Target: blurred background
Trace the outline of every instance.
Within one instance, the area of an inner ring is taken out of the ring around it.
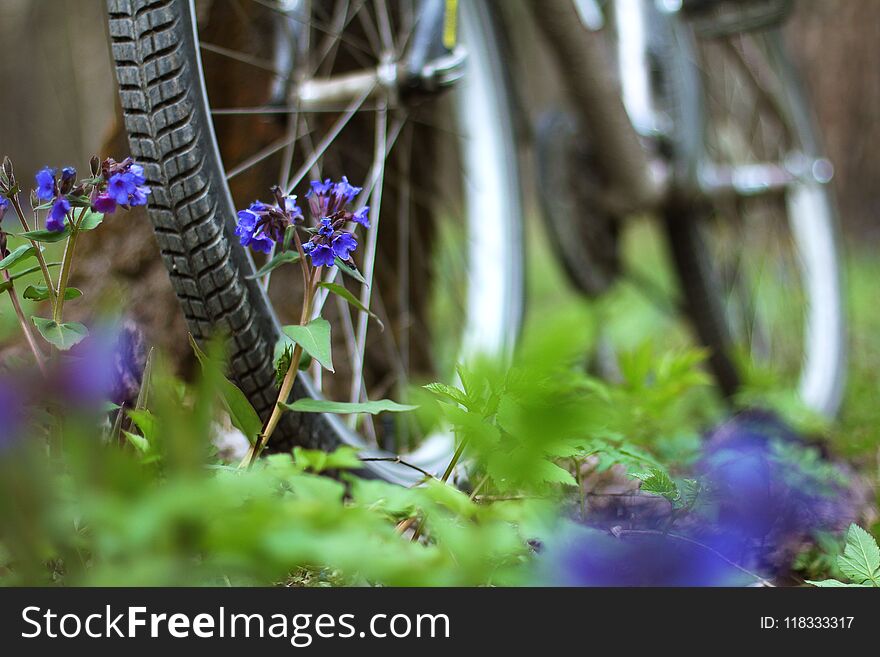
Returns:
[[[46,163],[42,160],[82,162],[113,132],[115,88],[105,33],[104,0],[0,0],[0,71],[5,86],[0,96],[0,149],[14,159],[23,170],[32,170]],[[837,170],[835,185],[846,230],[861,237],[880,237],[880,186],[880,162],[873,155],[880,133],[876,117],[880,102],[880,76],[872,74],[880,56],[880,4],[874,0],[795,0],[796,10],[787,27],[788,46],[798,62],[809,90],[824,135],[826,148]]]
[[[0,75],[4,82],[0,96],[0,152],[13,158],[23,179],[45,164],[75,164],[82,168],[92,153],[123,155],[129,152],[116,123],[116,93],[107,42],[103,0],[0,0]],[[875,117],[880,104],[880,77],[874,73],[880,52],[880,3],[873,0],[796,0],[794,15],[785,28],[788,44],[802,73],[815,108],[828,154],[836,169],[834,182],[847,241],[865,247],[880,238],[880,184],[880,160],[872,155],[880,137],[880,126]],[[186,353],[185,330],[147,223],[139,212],[96,233],[83,247],[90,255],[80,260],[73,281],[109,304],[120,306],[145,328],[149,341],[182,356]],[[71,308],[73,317],[92,310],[81,304]],[[150,298],[152,303],[127,303],[132,298]]]

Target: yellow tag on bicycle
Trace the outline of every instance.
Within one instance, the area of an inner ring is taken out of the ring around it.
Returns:
[[[457,10],[458,0],[446,0],[443,37],[443,44],[447,49],[452,50],[455,46],[457,42]]]

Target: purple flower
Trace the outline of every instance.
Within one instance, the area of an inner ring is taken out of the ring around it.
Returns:
[[[24,409],[25,401],[18,388],[12,381],[0,378],[0,452],[14,444],[21,434],[25,417]]]
[[[350,253],[356,249],[357,245],[356,239],[351,233],[345,232],[339,232],[333,239],[331,245],[334,256],[339,258],[343,261],[348,261],[350,258]]]
[[[43,201],[48,201],[54,198],[55,194],[56,180],[55,181],[56,170],[52,169],[47,166],[42,169],[36,174],[35,179],[37,185],[36,190],[37,197]]]
[[[300,223],[303,219],[303,214],[296,202],[297,197],[293,195],[291,196],[287,196],[283,198],[283,203],[282,208],[292,223]]]
[[[335,256],[332,247],[324,244],[318,244],[311,247],[308,254],[311,259],[313,266],[332,266],[335,261]]]
[[[107,401],[130,406],[136,399],[140,386],[146,359],[146,352],[143,335],[138,326],[133,321],[125,320],[119,325],[105,325],[96,327],[93,333],[59,359],[52,374],[53,397],[77,410],[96,411]]]
[[[66,183],[67,182],[72,182],[76,177],[77,172],[75,168],[71,167],[64,167],[62,170],[61,181]]]
[[[842,529],[855,517],[854,505],[848,499],[845,477],[836,465],[822,459],[816,448],[809,445],[773,415],[758,411],[750,411],[741,414],[714,430],[707,441],[703,456],[697,465],[697,472],[711,486],[712,504],[707,510],[712,525],[722,534],[735,539],[753,551],[757,561],[774,560],[773,566],[779,566],[779,555],[791,551],[797,543],[815,532]]]
[[[0,222],[2,222],[4,216],[9,206],[9,202],[6,198],[0,197]]]
[[[131,207],[144,206],[148,203],[147,195],[151,193],[150,187],[141,185],[136,187],[134,192],[130,196],[128,205]]]
[[[137,188],[133,175],[128,173],[119,173],[112,176],[108,183],[106,192],[118,205],[127,205],[129,202],[129,196],[133,194]]]
[[[539,556],[542,583],[560,586],[606,586],[627,587],[650,586],[686,586],[691,587],[744,585],[754,581],[715,553],[717,547],[682,539],[679,535],[647,532],[643,534],[622,534],[620,538],[593,528],[575,527],[548,541],[546,550]]]
[[[131,177],[132,182],[137,186],[141,186],[145,185],[146,181],[143,168],[141,165],[135,163],[131,163],[128,168],[128,173]]]
[[[102,177],[107,181],[106,188],[100,186],[96,191],[107,196],[117,204],[128,208],[146,205],[148,201],[147,197],[151,192],[150,187],[145,184],[146,180],[143,167],[135,163],[129,158],[119,163],[109,158],[101,165]],[[102,201],[108,209],[111,204]]]
[[[352,215],[352,220],[366,228],[370,228],[369,214],[370,206],[365,206],[359,210]]]
[[[363,188],[352,186],[344,175],[340,182],[332,183],[329,178],[323,182],[317,181],[312,181],[310,190],[307,196],[310,206],[311,213],[316,220],[326,217],[334,217],[337,213],[342,212],[349,203],[361,192]]]
[[[92,206],[95,211],[102,214],[111,214],[115,212],[117,205],[116,201],[107,193],[103,193],[98,195],[93,202]]]
[[[331,220],[327,218],[323,218],[320,222],[318,228],[318,235],[325,237],[331,237],[334,232]]]
[[[69,201],[63,197],[59,197],[55,201],[46,219],[46,229],[52,231],[59,232],[64,230],[64,220],[71,207]]]
[[[239,236],[242,246],[249,247],[255,251],[265,253],[270,253],[275,241],[264,229],[265,223],[263,219],[269,207],[260,202],[255,202],[246,210],[237,212],[238,219],[235,234]]]

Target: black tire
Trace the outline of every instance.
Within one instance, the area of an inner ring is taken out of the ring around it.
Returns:
[[[264,290],[250,277],[255,271],[253,260],[234,234],[235,207],[230,193],[208,105],[193,7],[190,0],[108,0],[110,37],[119,86],[120,98],[132,156],[143,164],[152,190],[148,211],[162,255],[192,334],[199,342],[219,333],[229,336],[230,373],[264,420],[271,413],[277,393],[273,360],[275,346],[281,335],[278,318]],[[521,215],[516,157],[500,157],[501,150],[492,154],[513,191],[508,202],[509,229],[503,232],[508,240],[509,274],[499,285],[504,289],[496,296],[505,298],[499,320],[504,319],[510,340],[518,331],[522,301]],[[342,444],[354,445],[370,456],[389,454],[365,445],[357,434],[335,415],[285,413],[269,447],[288,449],[294,444],[328,451]],[[483,77],[494,81],[481,87],[502,110],[495,118],[496,130],[506,133],[502,141],[511,154],[515,148],[503,72],[486,7],[479,3],[466,8],[471,30],[485,31],[479,48],[483,48]],[[412,484],[422,477],[417,471],[391,463],[366,463],[371,473],[397,483]],[[291,398],[321,397],[306,375],[298,376]],[[437,452],[424,464],[430,470],[449,460]]]
[[[193,65],[199,58],[188,0],[108,0],[109,30],[122,108],[132,156],[143,165],[152,190],[148,210],[160,251],[191,332],[199,342],[218,334],[230,335],[228,350],[230,372],[262,418],[269,417],[276,396],[273,350],[280,333],[257,282],[246,277],[255,271],[249,254],[239,246],[234,234],[235,209],[222,174],[223,169],[208,112],[203,80]],[[310,447],[330,450],[340,444],[339,432],[329,426],[324,415],[286,413],[278,430],[280,436]],[[297,381],[293,394],[296,398],[310,395],[302,381]]]

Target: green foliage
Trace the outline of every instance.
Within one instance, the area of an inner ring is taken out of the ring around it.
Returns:
[[[90,231],[95,229],[103,223],[105,215],[91,210],[86,210],[79,222],[78,230],[83,231]],[[85,201],[88,205],[88,200]]]
[[[72,231],[69,223],[62,231],[53,231],[44,229],[22,232],[19,236],[30,241],[45,243],[54,243],[59,242],[69,237]]]
[[[302,468],[316,473],[320,473],[326,470],[345,470],[361,468],[362,463],[358,457],[358,450],[344,445],[329,453],[321,450],[310,450],[295,446],[293,453],[295,463]]]
[[[222,402],[234,426],[245,435],[252,444],[262,430],[262,421],[242,391],[222,374],[221,361],[216,357],[218,348],[214,349],[215,354],[213,358],[200,349],[191,334],[189,337],[191,346],[202,368],[203,376],[213,378],[213,383],[219,389]]]
[[[384,330],[384,326],[377,316],[361,303],[359,299],[351,292],[342,285],[328,282],[319,282],[317,286],[323,288],[345,300],[348,304],[360,311],[366,313],[377,322],[382,330]]]
[[[0,270],[5,270],[18,263],[34,256],[36,250],[32,245],[27,244],[19,246],[13,250],[5,257],[0,260]]]
[[[283,333],[321,364],[324,368],[332,372],[334,371],[332,360],[331,343],[331,328],[329,322],[319,317],[302,326],[296,325],[283,326]]]
[[[29,285],[23,292],[23,298],[35,301],[44,301],[50,298],[48,287],[44,285]],[[64,294],[65,300],[70,300],[78,298],[82,296],[82,291],[77,288],[67,287]]]
[[[83,324],[76,322],[64,322],[59,324],[53,320],[37,317],[32,317],[33,322],[42,337],[60,350],[68,350],[83,340],[88,334],[88,330]]]
[[[299,253],[295,251],[282,251],[274,256],[265,264],[252,275],[248,276],[249,279],[255,279],[260,278],[273,271],[279,267],[287,263],[294,263],[300,260]]]
[[[652,468],[648,473],[630,473],[642,482],[640,491],[661,496],[668,500],[675,510],[690,510],[696,505],[703,488],[701,481],[691,479],[683,479],[680,485],[670,477],[668,473],[659,468]]]
[[[844,550],[837,558],[837,564],[841,573],[849,582],[843,582],[832,579],[820,581],[808,581],[812,585],[820,587],[843,587],[850,586],[863,587],[867,586],[880,587],[880,549],[875,539],[866,531],[855,524],[851,524],[847,532]]]
[[[366,281],[358,270],[342,261],[338,256],[335,260],[336,267],[344,274],[352,278],[362,284],[366,284]]]

